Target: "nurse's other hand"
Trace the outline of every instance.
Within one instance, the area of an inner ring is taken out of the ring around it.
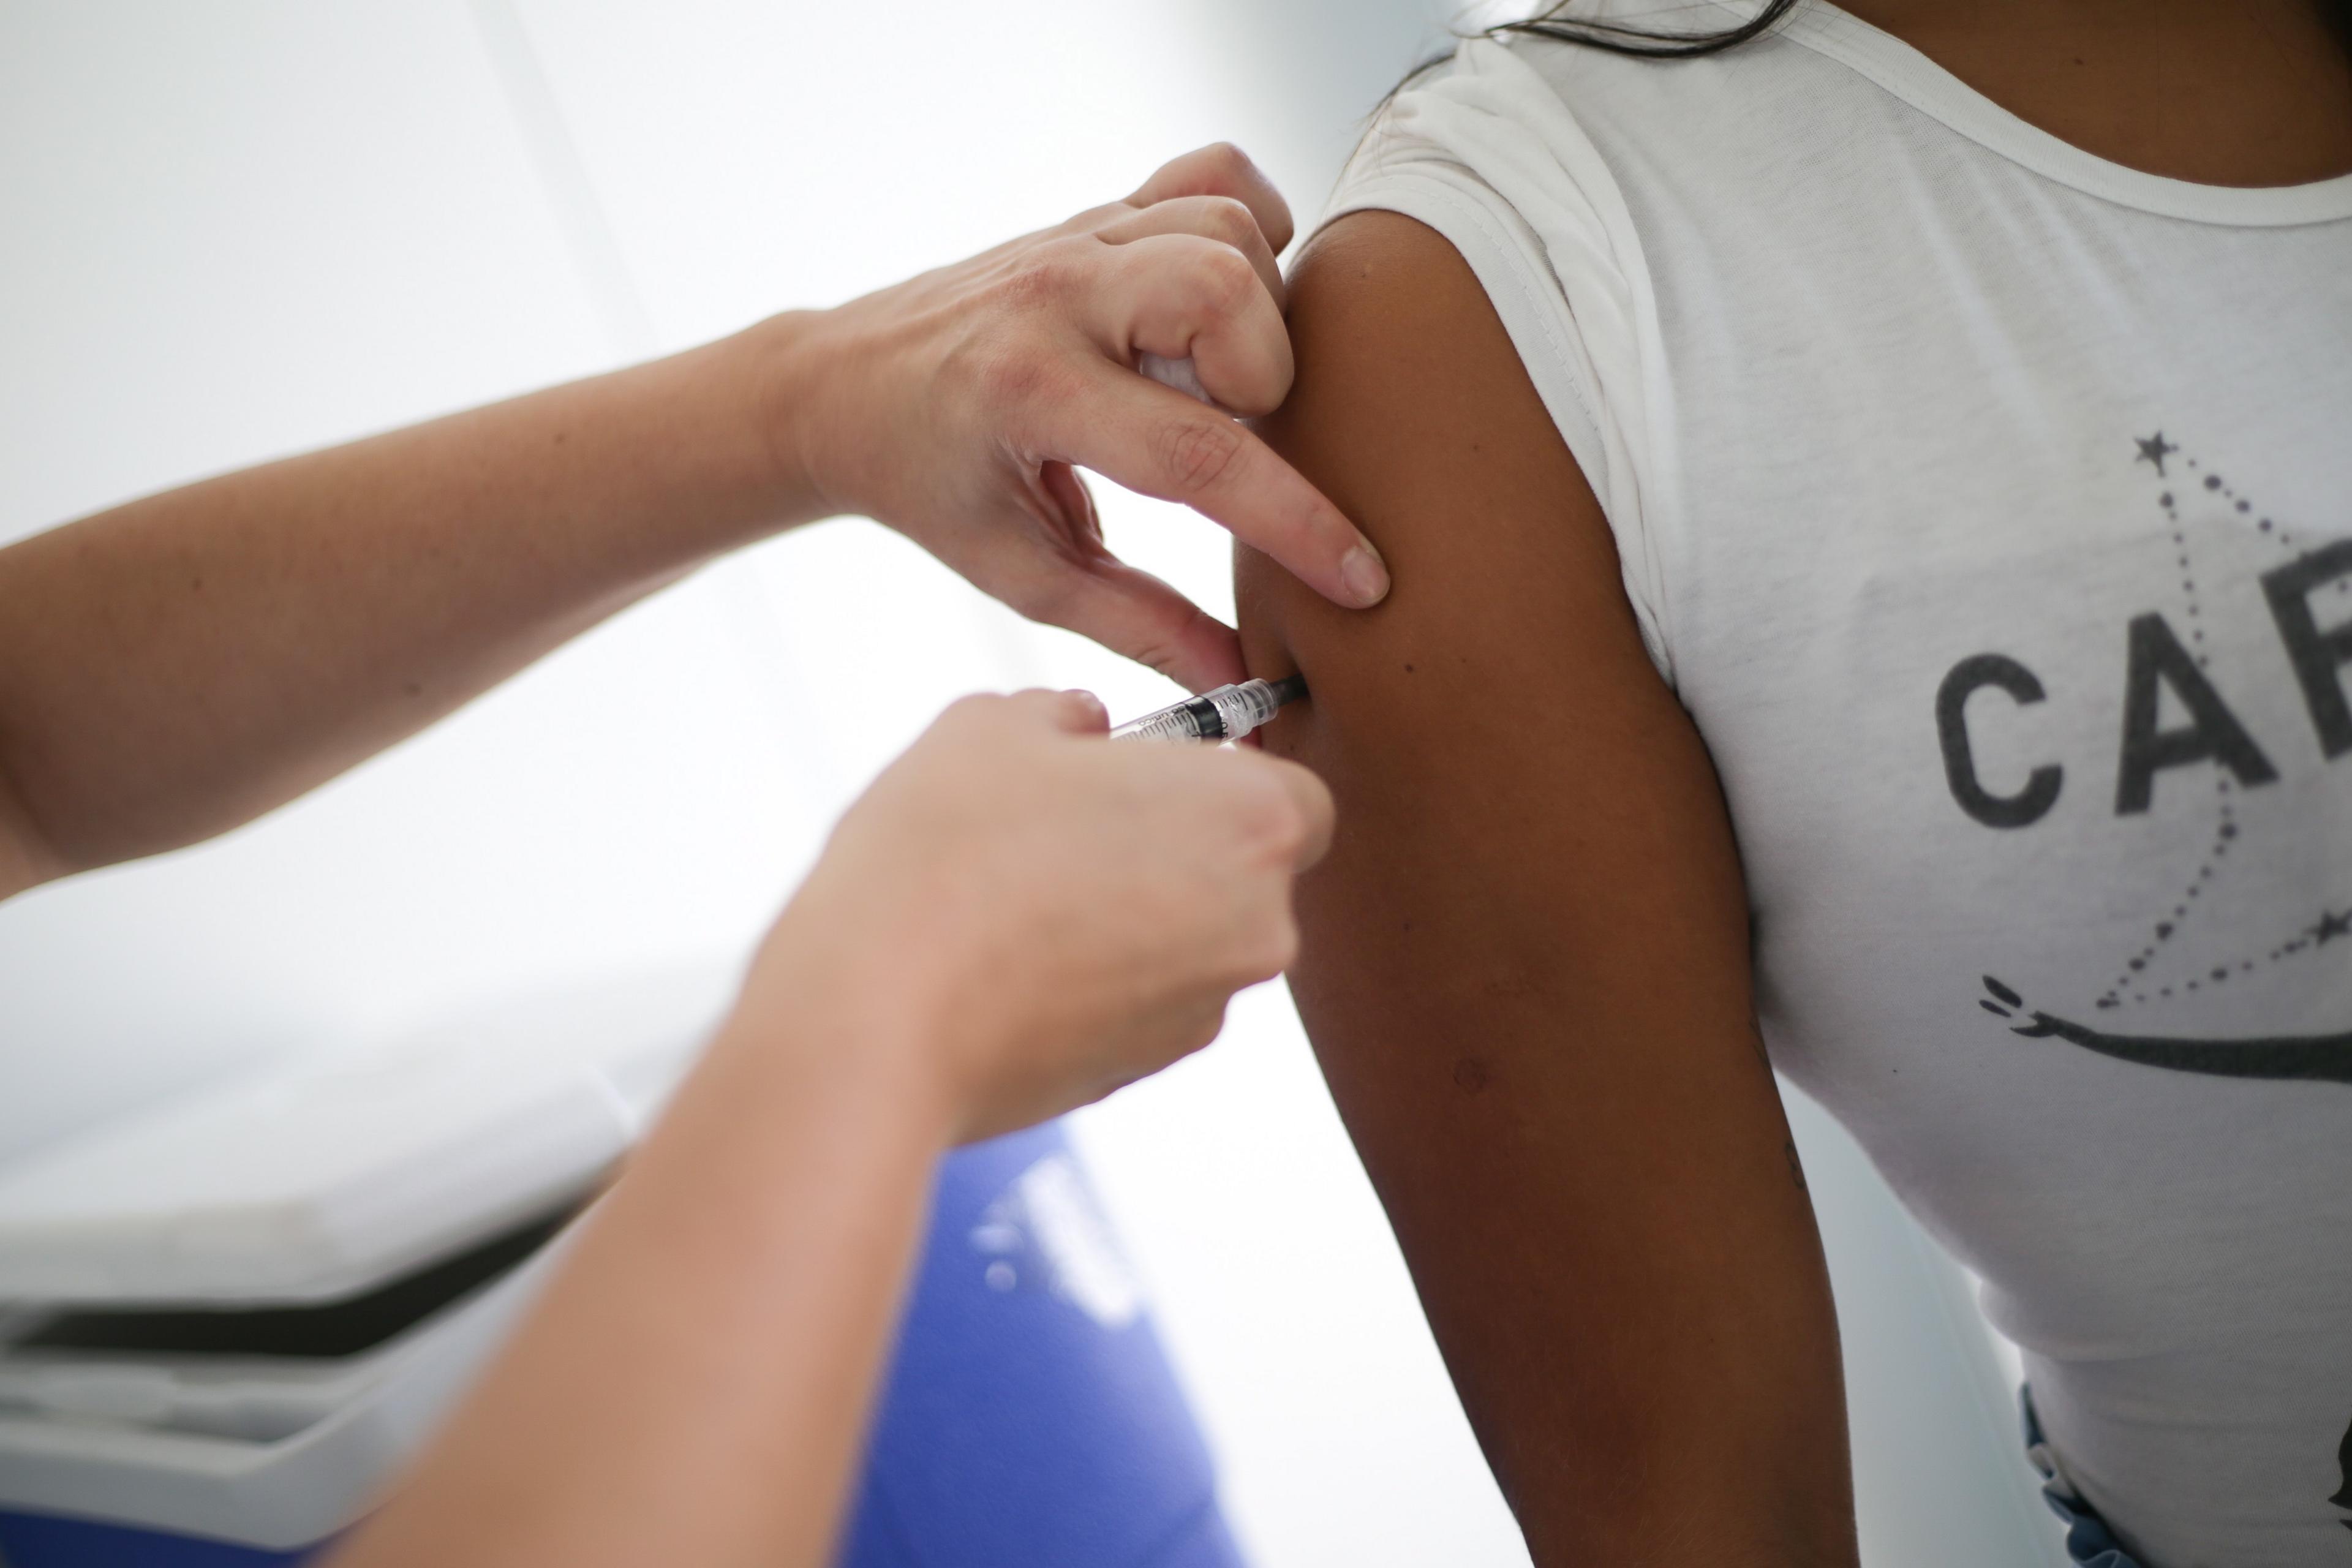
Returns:
[[[735,1032],[756,1031],[762,1018],[823,1021],[815,1032],[837,1062],[887,1072],[940,1110],[944,1134],[960,1142],[1007,1131],[1089,1102],[1210,1042],[1233,992],[1281,973],[1296,952],[1292,880],[1328,847],[1332,808],[1328,790],[1307,770],[1253,752],[1106,742],[1103,708],[1087,693],[1033,692],[959,701],[885,773],[847,815],[754,962]]]
[[[1234,634],[1160,580],[1128,565],[1105,549],[1093,501],[1076,468],[1087,468],[1131,489],[1189,505],[1344,606],[1367,607],[1386,595],[1389,576],[1376,551],[1337,508],[1234,418],[1272,413],[1287,395],[1294,372],[1276,256],[1293,233],[1282,197],[1238,149],[1216,144],[1169,163],[1131,196],[801,322],[772,428],[792,432],[792,460],[833,509],[872,517],[905,533],[982,589],[1028,616],[1081,633],[1198,689],[1244,678]],[[1212,406],[1143,374],[1144,355],[1190,363]]]

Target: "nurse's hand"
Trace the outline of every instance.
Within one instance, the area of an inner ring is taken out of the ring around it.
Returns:
[[[1290,882],[1328,839],[1330,799],[1309,773],[1258,753],[1108,743],[1102,708],[1085,695],[1034,692],[958,703],[852,807],[759,955],[738,1008],[577,1236],[529,1319],[392,1500],[335,1554],[334,1568],[626,1568],[658,1562],[815,1568],[836,1560],[841,1510],[946,1145],[1013,1129],[1095,1098],[1207,1042],[1233,990],[1281,970],[1295,948]]]
[[[772,1020],[780,1040],[817,1038],[843,1062],[855,1051],[936,1109],[943,1135],[958,1142],[1006,1131],[1089,1102],[1203,1046],[1215,1037],[1233,992],[1281,973],[1297,951],[1291,884],[1328,846],[1332,808],[1328,790],[1306,769],[1252,752],[1107,742],[1103,709],[1086,693],[1034,692],[960,701],[885,773],[845,817],[757,959],[730,1036],[753,1038]]]
[[[1234,635],[1169,586],[1108,552],[1079,467],[1135,490],[1190,505],[1342,605],[1366,607],[1385,595],[1389,577],[1377,552],[1337,508],[1234,417],[1270,414],[1289,392],[1293,368],[1276,255],[1293,234],[1287,208],[1268,182],[1235,148],[1218,144],[1176,159],[1129,197],[814,317],[784,317],[800,330],[781,336],[770,426],[811,487],[838,511],[868,515],[905,533],[982,589],[1028,616],[1081,633],[1198,689],[1244,678]],[[1147,376],[1145,356],[1189,363],[1206,403]]]

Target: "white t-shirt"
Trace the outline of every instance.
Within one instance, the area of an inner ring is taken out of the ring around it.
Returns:
[[[1643,637],[1702,731],[1728,795],[1754,907],[1760,1013],[1775,1064],[1851,1128],[1919,1218],[1981,1278],[1990,1317],[2021,1347],[2042,1423],[2065,1475],[2152,1568],[2352,1565],[2352,177],[2287,189],[2209,188],[2122,169],[2033,130],[1885,34],[1816,3],[1778,35],[1709,58],[1661,64],[1553,42],[1474,43],[1391,105],[1344,178],[1333,210],[1394,209],[1438,229],[1471,263],[1610,519]]]

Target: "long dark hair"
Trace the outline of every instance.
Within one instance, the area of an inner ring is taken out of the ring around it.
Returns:
[[[1487,30],[1495,34],[1521,34],[1575,43],[1632,56],[1665,58],[1693,58],[1738,47],[1770,30],[1793,10],[1800,0],[1769,0],[1755,16],[1734,27],[1692,33],[1659,31],[1601,19],[1580,19],[1568,16],[1571,4],[1559,4],[1534,18],[1501,24]],[[2352,0],[2313,0],[2323,18],[2347,55],[2352,55]]]
[[[1741,45],[1771,29],[1794,8],[1799,0],[1770,0],[1755,16],[1734,27],[1695,33],[1662,32],[1606,20],[1573,18],[1566,15],[1571,5],[1562,3],[1530,19],[1501,24],[1489,29],[1493,34],[1520,34],[1585,45],[1627,55],[1648,58],[1676,58],[1707,55]],[[2352,0],[2341,0],[2345,6],[2352,9]]]

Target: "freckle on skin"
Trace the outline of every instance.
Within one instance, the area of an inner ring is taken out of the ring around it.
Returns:
[[[1457,1061],[1452,1074],[1453,1080],[1458,1089],[1466,1094],[1475,1095],[1484,1090],[1489,1080],[1489,1073],[1484,1063],[1475,1058],[1465,1057]]]
[[[421,683],[414,681],[405,683],[405,689],[407,696],[414,699],[421,697],[423,690]]]
[[[1412,663],[1408,662],[1403,665],[1403,669],[1405,673],[1410,674],[1415,673],[1415,667]]]

